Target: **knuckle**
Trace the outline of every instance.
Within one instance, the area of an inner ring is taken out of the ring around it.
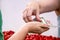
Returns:
[[[30,15],[27,15],[27,17],[30,17]]]

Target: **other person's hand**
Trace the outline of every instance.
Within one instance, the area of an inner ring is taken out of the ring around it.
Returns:
[[[33,2],[29,3],[23,13],[23,18],[25,22],[28,22],[33,21],[32,17],[30,16],[35,16],[38,21],[41,21],[39,15],[40,10],[39,3],[37,2]]]
[[[36,22],[30,22],[26,23],[26,27],[25,28],[27,27],[29,32],[36,33],[42,33],[48,30],[49,28],[48,29],[49,25],[38,22],[34,21]]]

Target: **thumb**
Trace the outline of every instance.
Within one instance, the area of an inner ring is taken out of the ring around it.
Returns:
[[[39,9],[36,14],[36,20],[41,22],[39,15]]]
[[[50,26],[48,24],[44,24],[40,26],[43,28],[48,28]]]

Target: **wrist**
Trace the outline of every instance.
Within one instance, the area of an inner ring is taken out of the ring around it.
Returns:
[[[42,10],[41,5],[42,7],[40,0],[35,0],[31,3],[33,4],[34,2],[37,7],[38,4],[38,7],[41,14],[42,12]]]
[[[24,27],[27,31],[28,33],[31,32],[32,28],[32,27],[31,23],[26,23]]]
[[[24,25],[22,29],[25,29],[23,30],[27,31],[27,34],[30,30],[30,26],[28,25]]]

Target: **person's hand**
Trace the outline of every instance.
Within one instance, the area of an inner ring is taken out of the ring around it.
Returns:
[[[40,10],[39,3],[37,2],[32,2],[28,4],[26,8],[23,12],[23,18],[25,22],[28,22],[33,21],[32,17],[30,16],[35,16],[38,21],[41,21],[39,15]]]
[[[34,21],[36,22],[30,22],[26,23],[26,27],[25,28],[27,27],[29,32],[36,33],[42,33],[48,30],[49,28],[48,29],[49,25],[38,22]]]
[[[34,20],[30,17],[34,15],[38,21],[41,21],[39,17],[39,13],[40,14],[47,12],[56,11],[54,10],[59,9],[59,11],[57,11],[57,15],[59,15],[60,13],[59,1],[57,0],[44,0],[46,1],[42,0],[38,0],[40,1],[34,1],[28,4],[26,8],[23,13],[23,18],[25,21],[26,22],[32,21]],[[47,2],[48,2],[48,3],[47,4]]]

